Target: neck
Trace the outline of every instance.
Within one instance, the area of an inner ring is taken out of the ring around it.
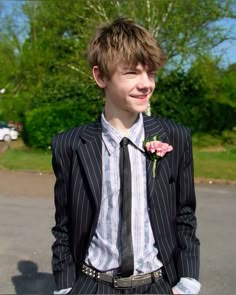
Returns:
[[[105,113],[104,113],[106,120],[110,123],[112,127],[119,131],[123,136],[127,136],[129,131],[129,130],[135,122],[138,116],[138,113],[127,113],[113,114],[110,112],[106,110],[106,107],[105,109]]]

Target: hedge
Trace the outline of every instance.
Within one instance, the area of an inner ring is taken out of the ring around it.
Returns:
[[[78,104],[74,102],[64,102],[56,105],[54,104],[44,106],[33,110],[28,112],[25,117],[24,127],[23,138],[26,144],[33,147],[44,149],[50,148],[52,138],[56,134],[76,126],[86,123],[94,119],[85,111],[82,111]]]

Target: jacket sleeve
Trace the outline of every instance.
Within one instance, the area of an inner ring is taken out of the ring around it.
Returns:
[[[177,208],[176,225],[178,245],[178,249],[179,249],[176,263],[178,275],[180,277],[189,277],[198,280],[199,274],[199,252],[200,245],[199,241],[196,236],[196,232],[197,222],[195,214],[196,204],[193,171],[193,159],[192,150],[191,135],[188,129],[185,129],[186,133],[185,139],[184,150],[180,161],[177,185]]]
[[[52,229],[52,232],[55,238],[55,241],[52,246],[53,257],[52,258],[52,264],[53,274],[55,279],[57,290],[64,289],[68,288],[73,286],[75,282],[75,267],[73,258],[71,254],[70,236],[69,235],[70,229],[68,211],[68,194],[69,172],[69,163],[67,154],[64,152],[62,150],[58,137],[52,142],[52,164],[56,179],[54,190],[55,212],[55,225]]]

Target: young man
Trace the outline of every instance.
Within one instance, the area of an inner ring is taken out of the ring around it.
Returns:
[[[166,119],[148,117],[142,113],[146,110],[155,86],[155,73],[165,62],[165,56],[150,33],[133,21],[125,18],[118,18],[114,22],[99,29],[88,47],[88,58],[95,81],[105,94],[105,106],[100,118],[94,123],[78,127],[56,136],[53,141],[53,166],[56,177],[55,192],[56,224],[52,230],[56,240],[53,246],[53,271],[59,293],[84,294],[169,294],[197,294],[201,286],[198,281],[199,269],[199,242],[196,237],[195,196],[193,177],[193,162],[189,129]]]

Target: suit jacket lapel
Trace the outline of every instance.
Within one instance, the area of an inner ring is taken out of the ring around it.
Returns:
[[[167,135],[164,129],[160,123],[159,123],[158,119],[150,117],[144,115],[144,121],[145,139],[147,139],[156,135],[159,137],[159,140],[165,142],[167,137]],[[158,177],[159,169],[158,169],[161,164],[161,159],[157,160],[156,174],[154,178],[152,173],[153,163],[147,155],[146,159],[147,177],[147,189],[149,197],[152,199],[153,192],[155,180],[156,177]]]
[[[97,211],[98,212],[100,207],[101,201],[102,176],[102,135],[101,124],[99,119],[97,122],[87,125],[87,127],[81,135],[82,143],[79,148],[78,155],[81,160],[88,183],[92,193]]]

